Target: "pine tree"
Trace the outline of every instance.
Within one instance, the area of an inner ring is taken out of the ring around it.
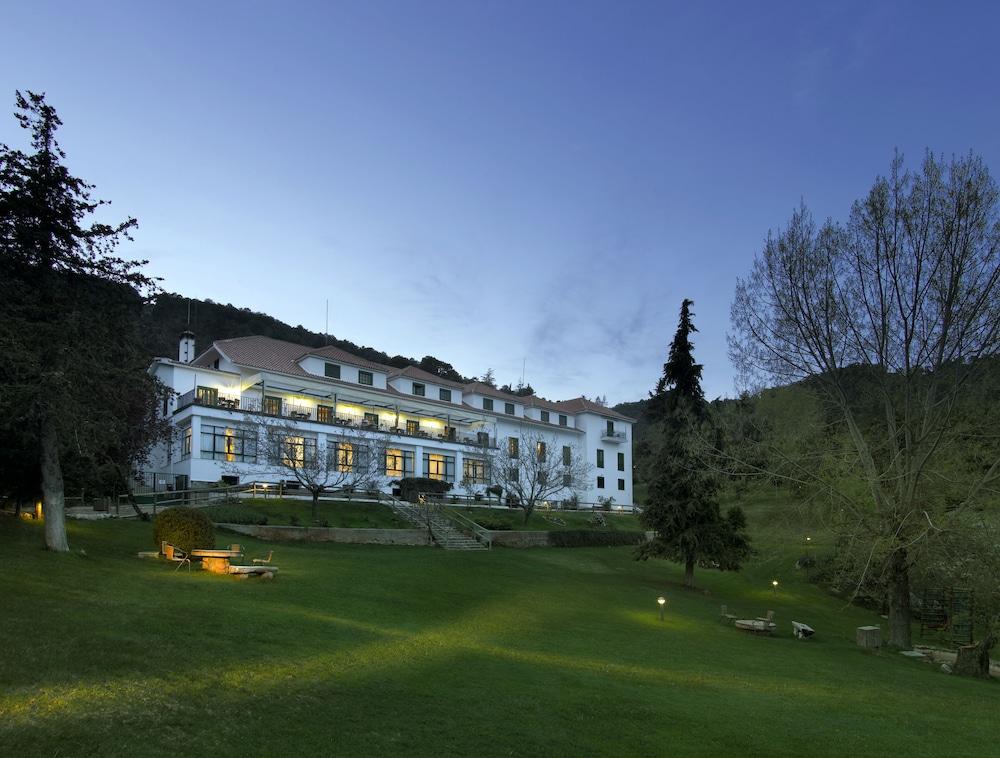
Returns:
[[[648,483],[647,503],[639,516],[643,524],[655,532],[655,538],[640,547],[637,558],[656,557],[681,562],[685,565],[685,586],[693,586],[695,565],[723,570],[737,570],[750,551],[745,518],[740,508],[733,508],[723,516],[718,503],[719,480],[699,461],[698,448],[700,438],[710,432],[710,421],[701,385],[702,366],[695,362],[690,335],[695,332],[690,307],[694,303],[686,298],[682,304],[678,329],[671,344],[664,372],[651,396],[649,416],[654,428],[651,435],[653,442],[644,478]]]

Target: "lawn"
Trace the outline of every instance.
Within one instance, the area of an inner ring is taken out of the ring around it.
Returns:
[[[633,561],[630,548],[497,550],[475,554],[427,548],[325,544],[274,544],[279,579],[242,581],[134,558],[135,551],[151,548],[151,526],[127,521],[70,522],[71,555],[50,555],[41,550],[41,525],[4,518],[0,520],[0,639],[0,743],[3,755],[161,756],[170,752],[226,756],[269,755],[568,755],[817,756],[837,755],[982,756],[994,749],[1000,686],[955,678],[896,654],[869,655],[853,645],[854,627],[880,620],[805,583],[791,565],[803,550],[801,526],[792,520],[760,537],[768,550],[741,574],[697,573],[700,591],[682,591],[677,565]],[[772,639],[748,636],[717,621],[720,602],[749,617],[775,609],[780,633]],[[803,643],[790,637],[790,620],[810,622],[819,634]],[[751,517],[774,518],[764,498],[747,509]],[[658,621],[655,598],[668,597],[666,619]],[[241,538],[253,553],[273,547]],[[775,595],[769,582],[775,575],[782,581]]]
[[[413,528],[413,525],[397,516],[390,507],[384,504],[341,500],[322,500],[318,502],[316,522],[332,527],[367,528]],[[230,521],[232,513],[245,516],[249,514],[266,517],[269,525],[312,525],[311,500],[281,498],[242,499],[238,504],[207,506],[203,509],[215,522]]]
[[[601,526],[595,522],[595,512],[567,511],[550,512],[539,510],[534,511],[526,524],[524,520],[524,512],[519,509],[449,506],[452,510],[478,523],[486,528],[499,529],[548,531],[571,529],[593,529],[635,531],[643,529],[635,516],[604,513],[599,514],[605,518],[606,526]]]

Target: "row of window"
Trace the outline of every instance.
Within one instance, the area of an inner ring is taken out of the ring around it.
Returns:
[[[424,383],[412,382],[412,394],[421,397],[426,397],[426,386]],[[452,390],[444,388],[438,388],[439,400],[447,402],[452,402]]]
[[[341,379],[341,366],[334,363],[324,363],[324,373],[327,378]],[[359,369],[358,376],[358,383],[367,386],[373,386],[373,372]]]
[[[597,468],[605,468],[605,451],[602,449],[597,449],[596,454],[596,464]],[[625,454],[620,451],[617,455],[617,468],[620,472],[625,470]]]
[[[596,482],[597,489],[605,489],[605,477],[602,476],[598,476]],[[625,480],[620,477],[617,481],[617,486],[618,490],[623,491],[626,489],[625,484]]]

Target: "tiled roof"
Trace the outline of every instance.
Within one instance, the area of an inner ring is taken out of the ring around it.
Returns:
[[[528,396],[519,396],[501,391],[490,385],[480,382],[472,382],[464,386],[464,392],[471,393],[524,404]]]
[[[637,420],[604,406],[582,397],[562,401],[558,401],[554,404],[566,413],[574,414],[588,412],[603,416],[615,418],[634,423]]]
[[[397,370],[392,367],[362,358],[333,345],[320,348],[309,349],[306,354],[341,362],[360,367],[387,373]]]
[[[465,389],[467,385],[438,376],[415,366],[410,365],[401,369],[397,368],[390,368],[390,377],[402,376],[427,382],[457,389]]]

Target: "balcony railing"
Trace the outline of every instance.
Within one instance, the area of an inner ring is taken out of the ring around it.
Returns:
[[[619,443],[626,441],[626,435],[624,431],[606,430],[602,434],[602,440],[605,441]]]
[[[316,409],[282,400],[279,414],[265,412],[260,398],[250,396],[234,397],[219,396],[214,400],[200,396],[193,390],[178,396],[176,412],[192,405],[242,411],[289,419],[293,421],[307,421],[335,427],[385,433],[437,442],[448,442],[465,445],[496,448],[497,438],[484,433],[455,427],[448,432],[401,426],[388,422],[373,423],[370,419],[366,420],[363,415],[341,410],[335,415],[320,419]]]

